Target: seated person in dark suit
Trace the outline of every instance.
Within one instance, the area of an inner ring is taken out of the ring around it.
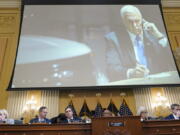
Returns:
[[[102,114],[103,117],[113,117],[113,114],[110,110],[106,109],[105,109]]]
[[[72,123],[81,122],[82,120],[78,117],[74,116],[73,111],[73,109],[69,106],[65,108],[65,113],[66,119],[64,119],[63,123]]]
[[[142,106],[141,105],[138,109],[137,115],[141,117],[140,118],[141,121],[151,120],[155,119],[154,120],[156,119],[148,116],[148,112],[146,108],[147,107]]]
[[[51,120],[52,124],[57,123],[63,123],[66,119],[66,117],[64,113],[61,113],[57,116],[52,118]]]
[[[171,107],[172,114],[171,114],[164,119],[166,120],[180,120],[180,105],[178,104],[172,104]]]
[[[107,69],[108,77],[111,82],[114,81],[127,79],[134,78],[140,78],[148,76],[150,74],[156,74],[158,73],[172,71],[175,66],[171,61],[172,56],[168,52],[169,48],[167,37],[157,28],[155,24],[145,20],[141,13],[140,9],[132,5],[126,5],[121,8],[120,12],[122,21],[125,28],[121,27],[113,32],[106,34],[105,37],[107,40],[108,47],[107,56],[107,62],[108,64]]]
[[[41,108],[40,106],[39,112],[39,116],[33,119],[31,119],[29,123],[33,124],[34,123],[44,123],[51,124],[51,121],[50,120],[46,118],[48,111],[47,112],[47,107],[43,106]]]

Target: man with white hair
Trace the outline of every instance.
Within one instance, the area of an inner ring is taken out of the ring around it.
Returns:
[[[112,78],[116,76],[119,78],[124,79],[141,77],[145,77],[149,74],[151,74],[169,71],[171,70],[172,65],[168,51],[168,42],[166,36],[158,30],[154,23],[149,22],[144,19],[139,9],[136,7],[132,5],[124,5],[120,10],[120,14],[124,25],[126,30],[120,30],[121,33],[113,32],[111,32],[111,36],[107,36],[108,34],[106,36],[107,39],[110,44],[115,44],[110,46],[115,46],[117,55],[111,50],[111,55],[107,53],[107,56],[113,57],[114,61],[113,63],[111,62],[110,72],[115,71],[114,74],[111,74]],[[119,60],[115,61],[115,56],[119,56]],[[164,55],[168,57],[163,57],[162,53],[167,55]],[[160,65],[161,69],[158,67]]]
[[[148,115],[148,111],[147,110],[144,106],[140,106],[138,109],[137,115],[140,116],[141,121],[144,121],[149,119]]]

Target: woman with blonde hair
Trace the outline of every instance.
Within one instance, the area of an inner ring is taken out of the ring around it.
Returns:
[[[8,117],[8,113],[7,110],[3,109],[1,109],[0,112],[0,123],[9,124],[14,124],[14,120],[13,119],[9,119]]]
[[[142,122],[143,121],[151,119],[150,118],[149,116],[148,118],[148,113],[147,109],[143,106],[141,106],[138,108],[137,115],[140,116]]]

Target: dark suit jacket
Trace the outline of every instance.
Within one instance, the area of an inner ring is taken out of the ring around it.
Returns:
[[[135,68],[137,62],[136,59],[134,49],[132,43],[132,42],[127,31],[123,29],[122,28],[121,33],[121,34],[113,32],[112,31],[112,35],[107,41],[108,50],[107,53],[107,63],[108,67],[107,68],[109,81],[115,81],[123,79],[127,79],[127,77],[126,73],[129,68]],[[153,37],[144,33],[143,37],[144,41],[144,51],[147,59],[148,67],[149,71],[150,69],[150,74],[153,74],[167,71],[171,71],[173,63],[171,61],[172,56],[170,56],[168,52],[169,46],[167,47],[163,47],[159,44],[157,39],[153,39]],[[115,78],[115,80],[112,80],[112,78]],[[165,55],[167,57],[162,57]],[[161,68],[158,67],[161,66]]]
[[[35,119],[31,119],[29,123],[33,124],[34,123],[40,123],[39,121],[39,118],[33,118]],[[51,124],[51,121],[49,119],[45,118],[46,119],[42,122],[41,123],[43,123]]]
[[[52,124],[57,123],[64,123],[65,120],[66,122],[66,117],[64,113],[60,113],[57,117],[53,117],[51,120]]]
[[[175,120],[174,116],[173,115],[173,114],[168,115],[170,116],[165,117],[165,120]],[[180,121],[180,118],[179,119]]]
[[[73,117],[72,123],[73,122],[81,122],[83,120],[81,118],[77,117]],[[68,122],[67,118],[63,120],[62,123],[68,123]]]

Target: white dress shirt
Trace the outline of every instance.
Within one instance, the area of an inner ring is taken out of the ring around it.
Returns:
[[[179,120],[179,116],[178,118],[177,116],[173,114],[173,116],[175,120]]]

